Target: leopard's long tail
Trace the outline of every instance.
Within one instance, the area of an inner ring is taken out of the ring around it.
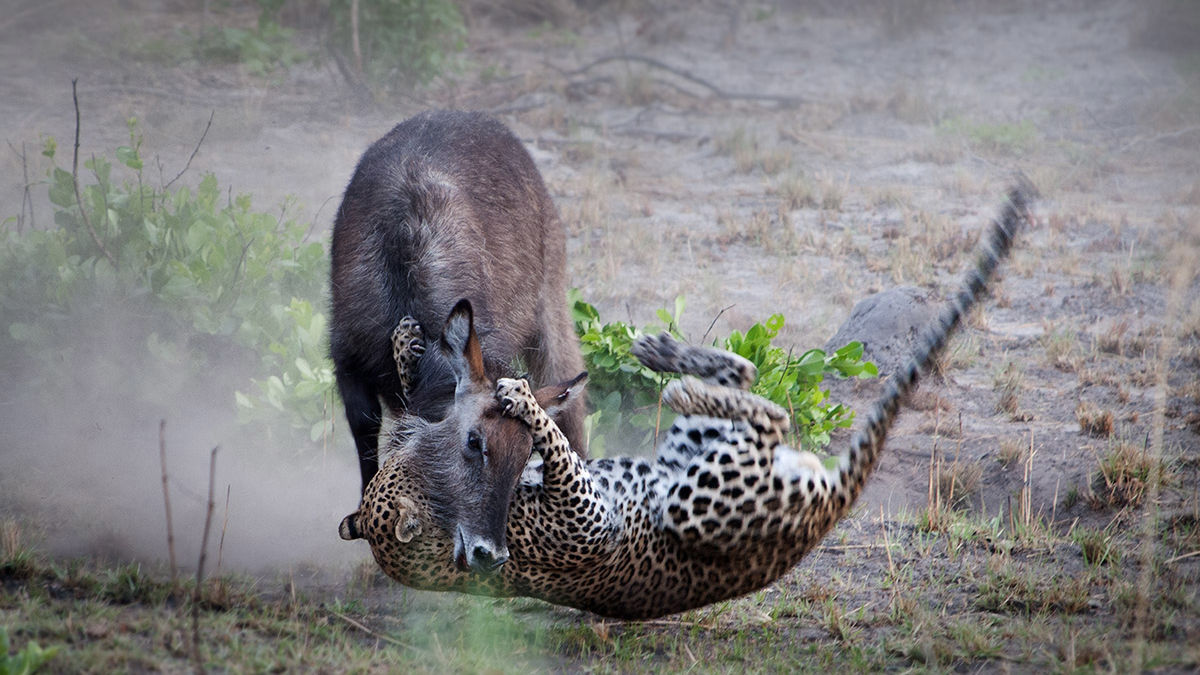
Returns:
[[[864,428],[855,435],[848,451],[840,456],[831,496],[838,504],[838,517],[846,513],[862,491],[866,479],[876,466],[886,437],[897,416],[900,406],[917,383],[921,375],[940,354],[965,314],[976,304],[999,264],[1009,255],[1015,235],[1029,216],[1030,203],[1038,196],[1035,187],[1023,176],[1018,176],[998,219],[992,221],[988,234],[980,243],[973,268],[967,272],[961,288],[945,305],[934,324],[925,331],[911,360],[901,371],[891,377],[884,392],[871,410]]]

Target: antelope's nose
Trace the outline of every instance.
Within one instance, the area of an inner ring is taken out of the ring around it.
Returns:
[[[479,542],[473,547],[470,564],[471,568],[477,572],[492,572],[499,568],[507,562],[509,556],[506,548],[495,550],[489,545],[483,542]]]

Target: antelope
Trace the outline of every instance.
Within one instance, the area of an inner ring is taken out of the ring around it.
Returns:
[[[566,300],[565,231],[538,170],[520,141],[500,122],[482,113],[434,110],[400,123],[363,153],[336,215],[332,238],[330,347],[338,387],[358,454],[363,490],[378,471],[381,421],[384,408],[404,423],[393,432],[406,438],[409,450],[418,447],[442,457],[428,478],[442,498],[438,511],[448,519],[462,541],[462,560],[467,566],[496,567],[507,558],[504,529],[508,500],[529,456],[529,448],[511,446],[507,432],[483,415],[482,399],[493,400],[492,380],[515,375],[521,362],[535,383],[564,382],[583,370],[583,361]],[[426,344],[441,346],[420,358],[409,383],[400,382],[390,336],[402,317],[411,316],[427,331]],[[556,420],[577,452],[585,455],[583,396],[575,395]]]

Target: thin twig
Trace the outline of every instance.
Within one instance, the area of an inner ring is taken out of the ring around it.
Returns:
[[[72,91],[75,114],[75,128],[72,176],[74,190],[81,217],[93,240],[103,255],[116,270],[117,264],[115,258],[111,255],[98,236],[89,219],[83,204],[78,177],[78,159],[80,143],[80,112],[77,94],[77,79],[72,79]]]
[[[826,545],[818,546],[816,550],[826,552],[836,552],[852,550],[862,550],[879,548],[880,545],[876,543],[870,544],[856,544],[834,545]],[[886,546],[891,544],[885,544]]]
[[[736,305],[732,304],[721,309],[713,318],[705,332],[700,340],[700,344],[704,344],[707,337],[715,325],[716,321],[727,311]]]
[[[1135,138],[1116,150],[1114,154],[1122,154],[1138,144],[1145,142],[1158,142],[1173,139],[1181,136],[1200,131],[1200,126],[1192,126],[1174,131],[1147,137],[1143,136]]]
[[[1164,561],[1164,564],[1172,564],[1181,560],[1186,559],[1191,557],[1200,556],[1200,550],[1196,550],[1189,553],[1179,555],[1171,558]]]
[[[205,672],[201,650],[201,639],[199,625],[199,610],[204,569],[207,553],[207,543],[211,525],[211,519],[214,508],[214,500],[213,493],[214,489],[216,458],[219,446],[212,448],[210,459],[210,470],[207,505],[196,577],[196,582],[193,594],[192,614],[193,622],[193,657],[198,674]]]
[[[654,435],[654,446],[657,447],[660,429],[663,398],[662,394],[664,387],[664,376],[660,374],[659,379],[659,393],[656,412],[656,417]]]
[[[33,221],[33,204],[30,195],[30,189],[31,185],[28,178],[28,170],[26,148],[24,141],[19,152],[12,142],[8,142],[9,149],[22,160],[23,179],[23,191],[22,204],[20,214],[17,219],[17,234],[23,233],[24,225],[24,216],[28,205],[28,210],[30,214],[30,225],[31,229],[35,229]]]
[[[767,101],[787,105],[796,105],[812,102],[802,97],[792,96],[781,96],[766,94],[731,92],[723,89],[697,76],[654,58],[635,54],[618,54],[602,57],[578,69],[564,74],[568,77],[582,74],[595,67],[615,61],[630,61],[640,63],[654,67],[672,74],[708,90],[718,97],[728,100]]]
[[[159,438],[160,461],[162,472],[162,485],[167,527],[167,538],[172,588],[177,585],[177,568],[174,541],[173,526],[169,496],[168,479],[166,464],[165,435],[165,419],[160,419]]]
[[[192,161],[196,155],[206,137],[215,116],[215,109],[210,112],[210,117],[201,136],[184,166],[176,176],[163,187],[164,190],[168,189],[175,182],[188,170]]]
[[[330,614],[344,621],[353,627],[366,633],[377,639],[408,649],[412,649],[412,646],[389,636],[381,634],[373,630],[361,623],[347,616],[333,610],[329,609]]]

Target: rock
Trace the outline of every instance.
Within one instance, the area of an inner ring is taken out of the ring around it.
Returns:
[[[828,353],[856,340],[864,344],[864,359],[876,363],[881,378],[896,372],[909,361],[922,330],[935,319],[938,306],[923,289],[910,286],[900,286],[864,298],[855,305],[849,317],[824,347]]]

